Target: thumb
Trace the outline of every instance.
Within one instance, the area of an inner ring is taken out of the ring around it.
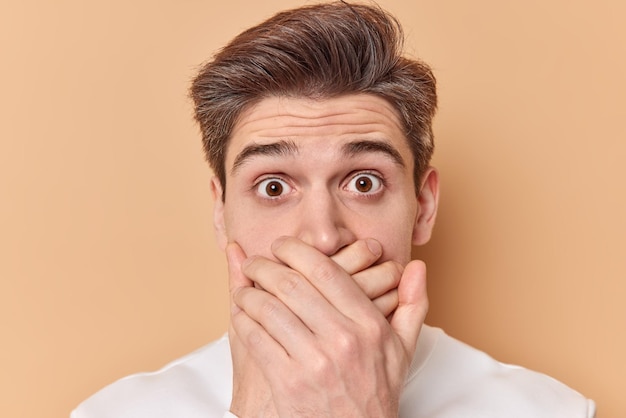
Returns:
[[[229,280],[229,288],[231,299],[231,310],[236,311],[238,309],[232,300],[234,294],[239,288],[253,286],[253,282],[244,275],[241,269],[242,262],[246,259],[246,255],[242,249],[238,244],[233,242],[228,244],[225,249],[228,266]],[[231,312],[232,315],[237,312]]]
[[[425,263],[419,260],[413,260],[404,269],[398,288],[398,306],[391,319],[390,324],[392,328],[401,340],[407,354],[412,357],[416,347],[417,339],[428,310],[428,301],[426,285],[426,267]]]

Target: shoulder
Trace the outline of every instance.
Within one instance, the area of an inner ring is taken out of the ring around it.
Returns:
[[[71,414],[71,418],[153,418],[179,416],[187,418],[221,416],[227,411],[230,402],[232,382],[232,372],[228,339],[222,338],[170,363],[158,371],[135,374],[121,379],[104,388],[80,404]]]
[[[593,417],[595,404],[577,392],[549,376],[520,367],[500,363],[486,354],[467,345],[447,335],[440,329],[425,326],[420,337],[422,347],[417,351],[418,364],[414,365],[402,399],[401,407],[403,416],[414,416],[417,411],[424,416],[442,418],[462,417],[467,418],[475,417],[486,418],[494,417],[545,418],[584,418]]]

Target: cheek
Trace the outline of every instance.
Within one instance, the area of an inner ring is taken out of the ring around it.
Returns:
[[[375,238],[381,242],[383,249],[383,254],[380,261],[394,260],[404,265],[410,261],[411,255],[412,229],[410,224],[405,227],[397,227],[391,226],[384,230],[372,233],[371,236]]]
[[[404,265],[410,261],[411,257],[413,230],[416,216],[416,212],[412,210],[396,211],[392,210],[385,214],[383,218],[375,222],[375,228],[370,232],[371,236],[379,240],[382,244],[384,251],[383,256],[384,260],[394,260]]]
[[[267,217],[259,216],[258,212],[245,207],[237,207],[227,213],[226,220],[226,233],[228,241],[238,243],[242,248],[247,256],[258,255],[273,258],[270,248],[272,244],[278,237],[289,234],[284,229],[286,222],[280,222],[278,217]]]

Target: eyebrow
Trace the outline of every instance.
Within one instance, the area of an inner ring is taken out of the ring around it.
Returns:
[[[268,144],[258,144],[254,143],[246,146],[236,157],[231,172],[234,173],[243,165],[252,158],[256,156],[284,156],[297,154],[299,150],[297,145],[294,141],[286,140],[282,140]]]
[[[376,140],[363,140],[361,141],[351,142],[344,145],[342,149],[343,154],[348,157],[352,157],[368,153],[382,153],[388,157],[401,167],[405,167],[405,162],[398,150],[388,143],[384,141]]]
[[[285,156],[298,154],[299,150],[298,146],[294,141],[288,140],[281,140],[268,144],[260,144],[254,143],[246,146],[236,157],[232,168],[231,173],[235,173],[238,169],[255,156]],[[360,155],[370,153],[381,153],[388,157],[395,163],[402,167],[405,167],[405,163],[400,153],[391,145],[385,141],[377,140],[362,140],[344,144],[341,151],[344,156],[351,158]]]

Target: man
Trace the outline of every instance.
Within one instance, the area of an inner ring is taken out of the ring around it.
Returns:
[[[109,386],[79,406],[72,417],[205,417],[209,416],[270,417],[592,417],[594,404],[555,380],[521,368],[506,366],[422,323],[427,311],[425,264],[411,259],[411,247],[429,241],[438,208],[438,172],[428,164],[434,148],[431,125],[436,105],[435,79],[427,65],[401,56],[402,33],[399,24],[379,8],[338,2],[286,11],[239,35],[202,68],[191,89],[207,157],[216,175],[211,184],[216,203],[214,217],[217,238],[228,259],[232,311],[229,335],[167,366],[159,372],[132,376]]]

